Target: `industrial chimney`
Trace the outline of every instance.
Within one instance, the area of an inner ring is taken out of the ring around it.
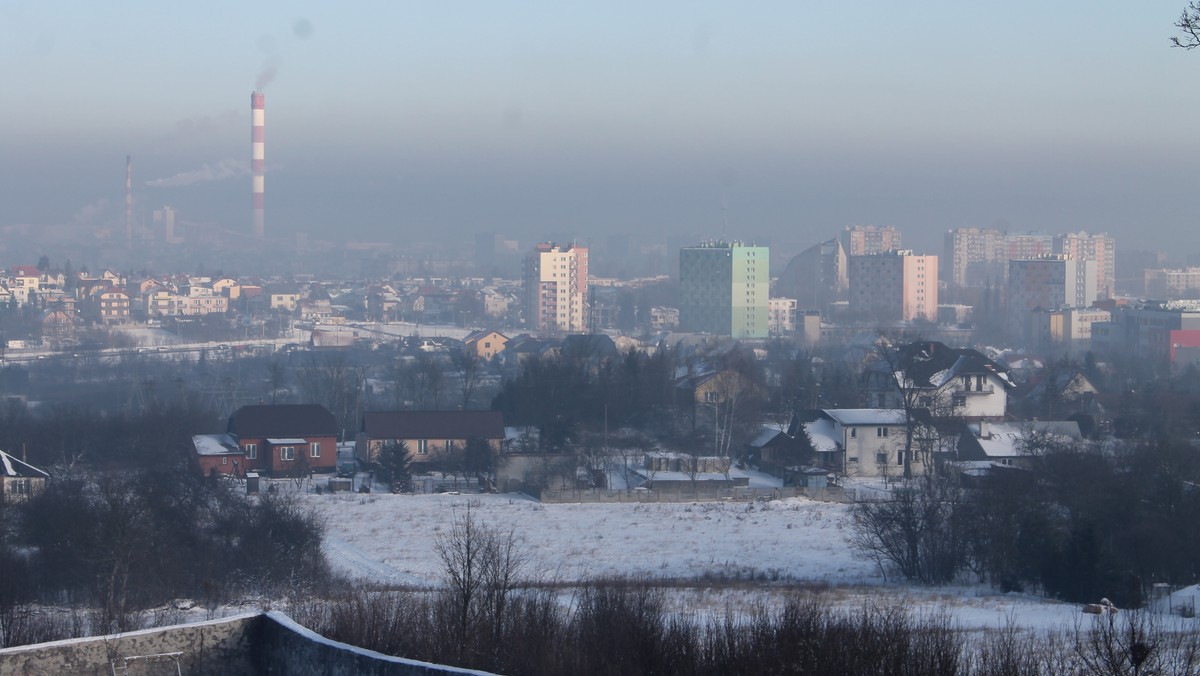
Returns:
[[[264,131],[264,94],[260,91],[254,91],[251,98],[252,110],[252,156],[251,160],[253,211],[253,233],[255,237],[260,238],[264,237],[264,164],[265,154]]]

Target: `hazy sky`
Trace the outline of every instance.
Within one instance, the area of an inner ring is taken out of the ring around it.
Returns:
[[[500,231],[524,240],[548,232],[713,236],[721,233],[723,192],[727,194],[730,236],[802,244],[828,237],[847,223],[895,224],[915,248],[940,251],[940,232],[953,226],[1002,224],[1017,230],[1108,229],[1123,247],[1200,251],[1200,124],[1200,55],[1168,47],[1183,0],[1015,2],[631,2],[385,2],[372,3],[176,2],[118,3],[0,1],[0,224],[120,220],[124,190],[124,155],[133,153],[139,209],[174,203],[182,218],[249,228],[249,95],[258,77],[275,71],[266,89],[267,234],[307,231],[313,237],[392,239]]]

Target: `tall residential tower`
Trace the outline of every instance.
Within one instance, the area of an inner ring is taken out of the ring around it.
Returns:
[[[588,247],[540,242],[525,258],[524,271],[524,284],[526,296],[526,315],[528,326],[536,331],[578,333],[587,331],[588,264]]]
[[[683,330],[744,338],[766,338],[769,330],[768,302],[769,298],[769,247],[748,246],[740,243],[709,242],[693,247],[685,247],[680,250],[680,325]]]

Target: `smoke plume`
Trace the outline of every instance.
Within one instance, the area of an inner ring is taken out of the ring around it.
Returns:
[[[259,73],[256,78],[255,89],[261,91],[275,79],[277,73],[278,65],[276,61],[272,60],[267,62]]]
[[[147,181],[146,185],[150,187],[178,187],[250,175],[249,162],[232,159],[225,159],[213,164],[204,164],[199,168],[191,171],[183,172],[167,177]]]

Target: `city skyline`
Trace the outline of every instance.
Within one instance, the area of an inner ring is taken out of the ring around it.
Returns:
[[[135,204],[141,216],[170,203],[183,221],[212,222],[242,233],[250,229],[247,92],[261,83],[271,104],[268,236],[403,240],[432,232],[458,239],[493,230],[530,242],[552,232],[736,238],[805,248],[852,224],[894,225],[914,250],[938,254],[945,229],[973,226],[1060,232],[1107,231],[1118,241],[1183,251],[1200,250],[1192,201],[1198,145],[1189,117],[1200,95],[1186,85],[1200,61],[1167,44],[1179,4],[1153,1],[1135,7],[1015,4],[1001,17],[939,1],[898,10],[880,3],[854,8],[769,3],[749,12],[712,3],[566,8],[540,3],[464,8],[406,3],[369,5],[354,14],[316,5],[168,7],[134,2],[117,18],[98,8],[9,4],[0,10],[8,34],[0,47],[12,96],[0,137],[0,224],[124,226],[124,156],[132,153]]]

